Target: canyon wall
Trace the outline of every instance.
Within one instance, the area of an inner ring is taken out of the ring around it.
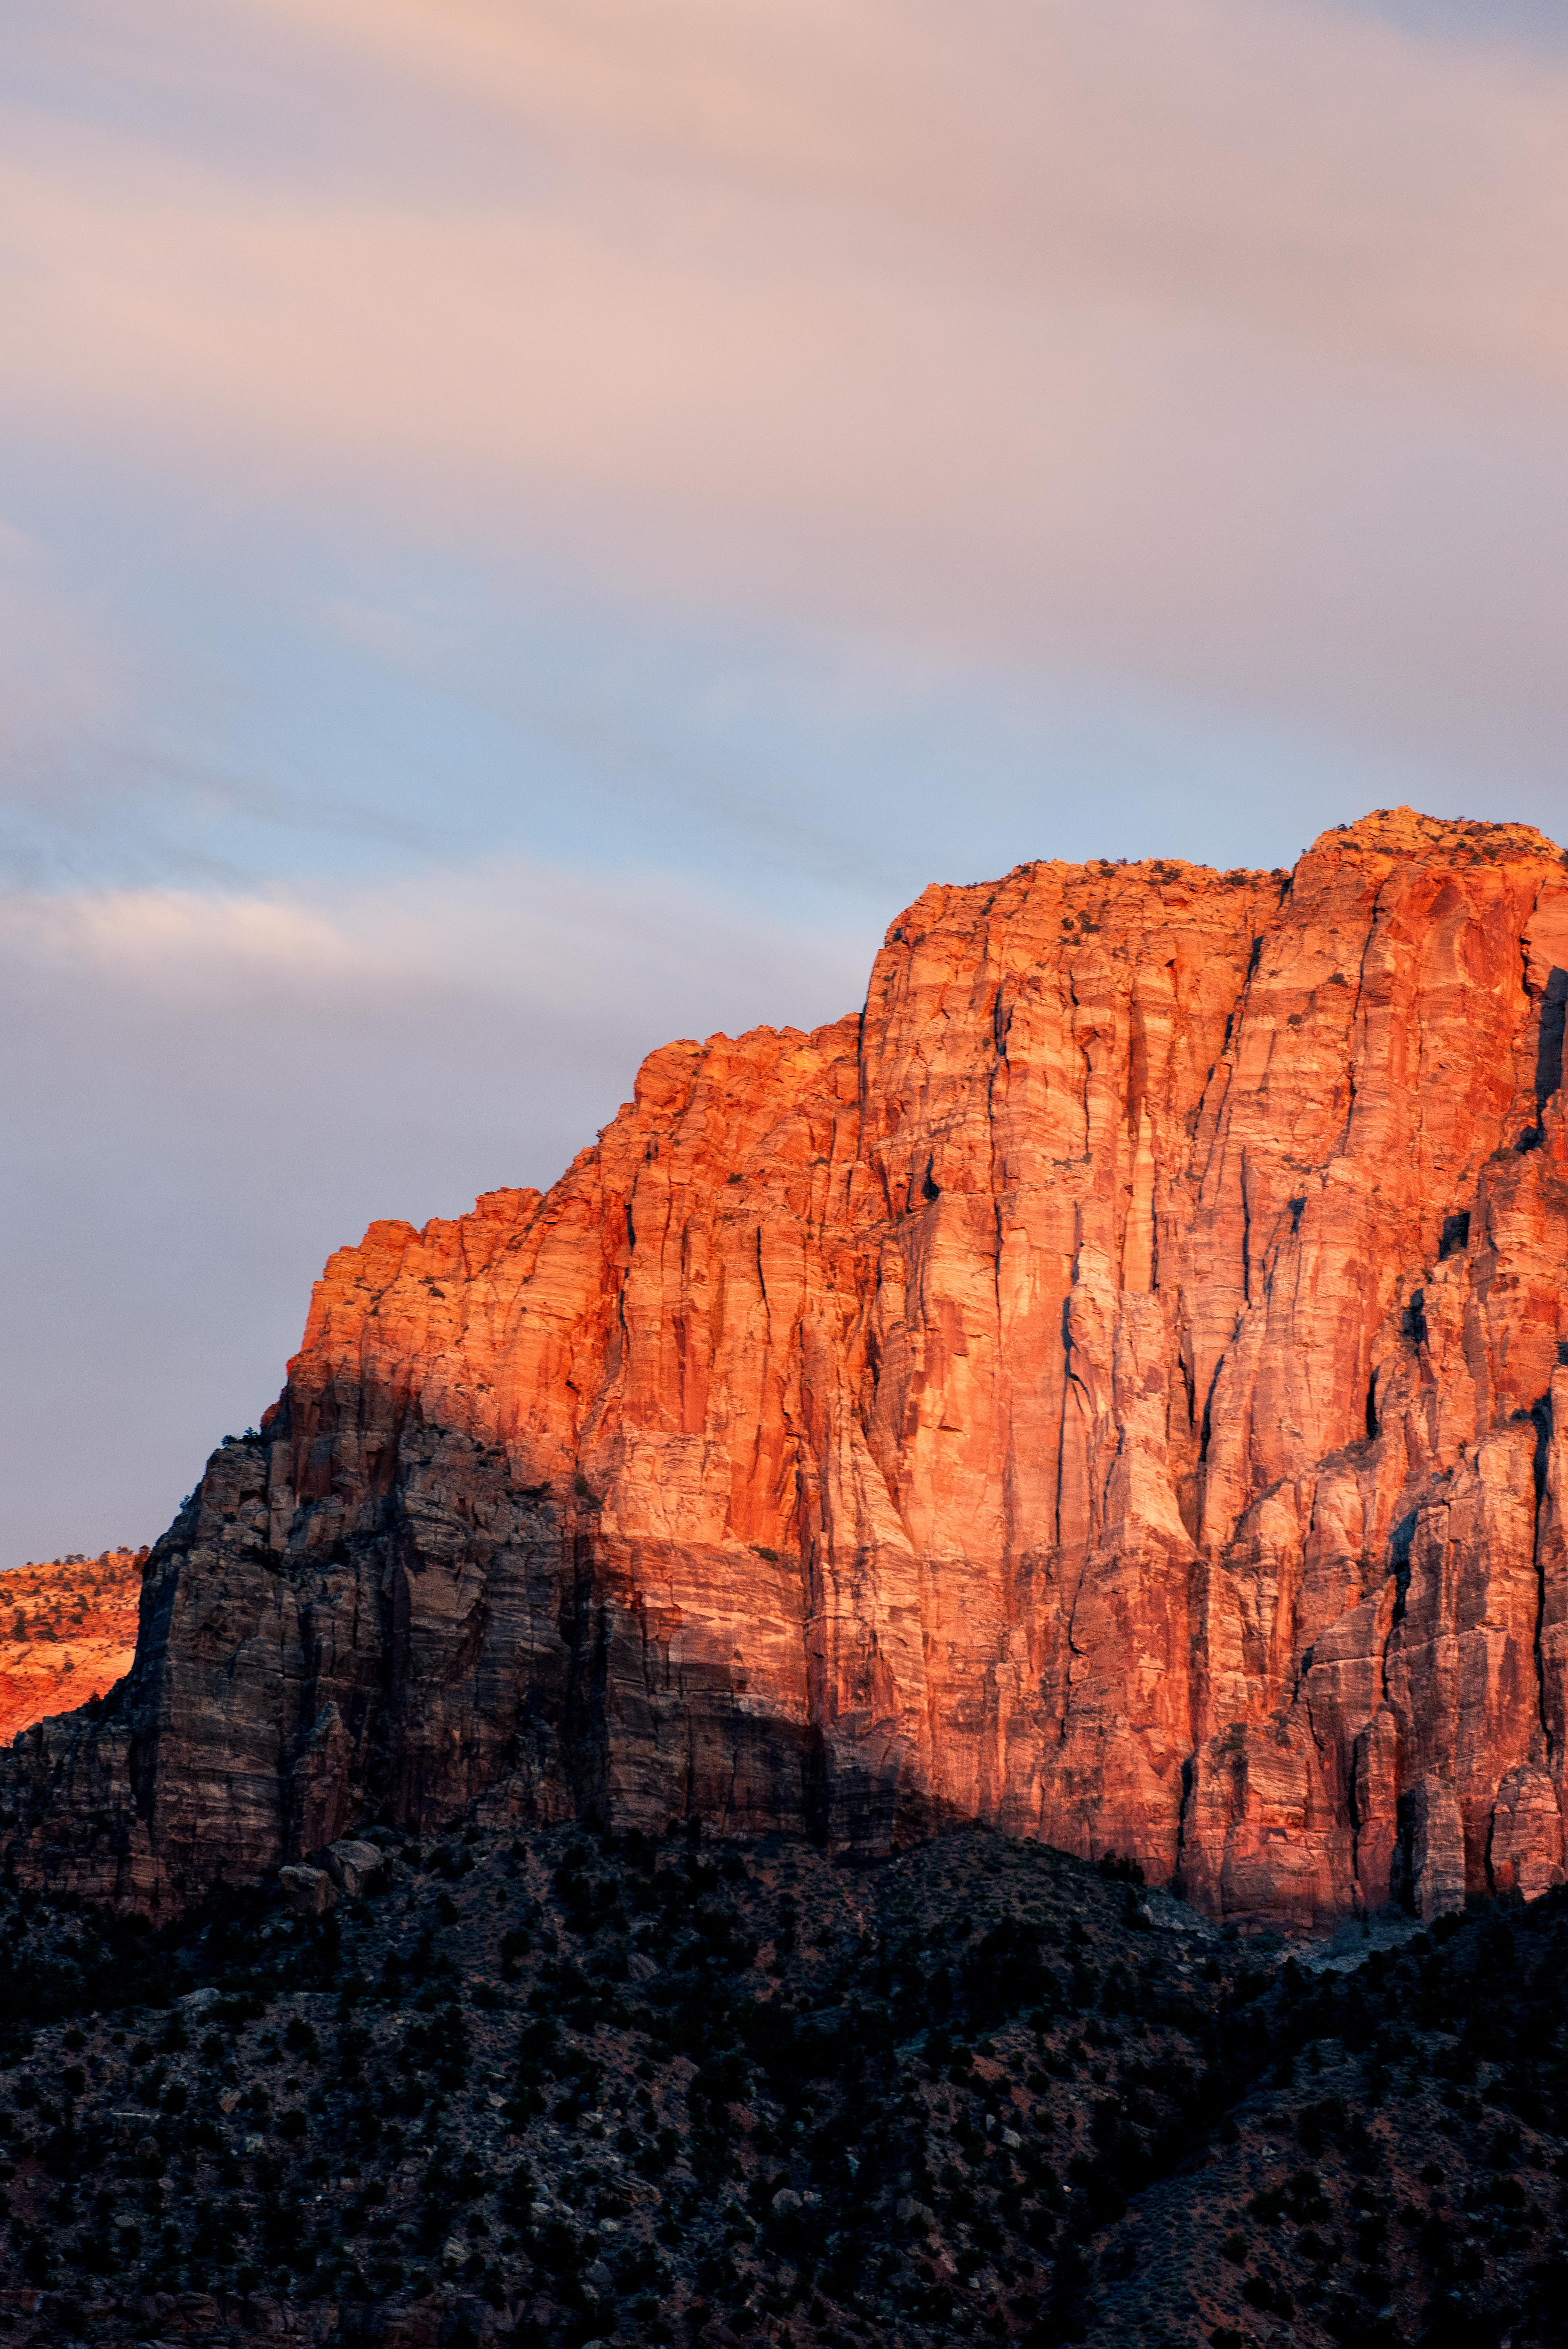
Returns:
[[[328,1263],[284,1394],[256,1439],[226,1443],[148,1565],[135,1669],[107,1709],[36,1726],[0,1762],[7,1864],[18,1879],[155,1909],[316,1848],[381,1809],[428,1826],[480,1800],[523,1821],[596,1810],[622,1826],[694,1810],[733,1831],[800,1830],[866,1855],[971,1816],[1085,1854],[1126,1853],[1215,1914],[1304,1926],[1405,1897],[1429,1915],[1477,1889],[1540,1890],[1562,1875],[1568,1591],[1568,1148],[1561,1088],[1568,939],[1565,857],[1528,827],[1438,823],[1398,810],[1324,836],[1291,873],[1213,872],[1177,863],[1026,865],[994,885],[929,888],[887,934],[861,1014],[824,1029],[674,1043],[648,1059],[629,1103],[550,1192],[497,1191],[455,1222],[379,1223]]]

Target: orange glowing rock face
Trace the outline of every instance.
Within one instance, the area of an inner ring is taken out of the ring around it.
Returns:
[[[105,1693],[128,1672],[134,1658],[142,1567],[148,1552],[119,1548],[90,1557],[73,1557],[27,1565],[0,1576],[0,1745],[45,1717],[67,1713]]]
[[[1565,860],[1529,828],[1439,823],[1398,810],[1325,836],[1290,874],[1038,864],[987,885],[929,889],[889,931],[861,1015],[826,1028],[673,1044],[650,1057],[629,1103],[549,1194],[497,1192],[455,1222],[380,1224],[330,1260],[264,1439],[228,1445],[152,1557],[138,1668],[113,1722],[39,1733],[8,1765],[16,1871],[148,1906],[316,1848],[381,1807],[424,1825],[481,1800],[523,1820],[584,1809],[646,1826],[689,1807],[737,1831],[786,1828],[867,1853],[971,1816],[1088,1855],[1123,1852],[1215,1913],[1303,1926],[1407,1894],[1428,1911],[1489,1885],[1535,1892],[1562,1873],[1568,1640],[1568,1149],[1561,1086],[1568,926]]]

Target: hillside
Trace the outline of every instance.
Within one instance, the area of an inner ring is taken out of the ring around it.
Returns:
[[[0,1744],[43,1718],[67,1713],[106,1693],[129,1670],[134,1656],[143,1563],[147,1550],[110,1549],[91,1559],[78,1556],[27,1564],[0,1577]]]
[[[0,1892],[0,2144],[11,2256],[0,2321],[17,2345],[165,2339],[580,2349],[592,2340],[690,2349],[933,2349],[960,2340],[1188,2349],[1278,2341],[1306,2349],[1539,2349],[1568,2339],[1563,2208],[1568,2192],[1568,1895],[1397,1930],[1298,1959],[1219,1931],[1171,1899],[1040,1847],[971,1828],[872,1867],[846,1866],[778,1837],[746,1846],[679,1826],[654,1839],[475,1818],[435,1841],[386,1829],[332,1856],[346,1891],[307,1871],[270,1893],[223,1894],[164,1936]]]

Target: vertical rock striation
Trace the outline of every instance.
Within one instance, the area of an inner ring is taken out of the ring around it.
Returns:
[[[987,885],[928,889],[889,932],[858,1019],[667,1046],[646,1061],[630,1103],[550,1192],[499,1191],[457,1222],[382,1223],[331,1259],[263,1439],[226,1444],[149,1565],[136,1668],[109,1719],[44,1723],[5,1759],[15,1874],[149,1907],[317,1849],[380,1806],[430,1824],[482,1797],[538,1819],[587,1806],[642,1825],[692,1808],[733,1829],[796,1828],[865,1851],[974,1816],[1085,1855],[1126,1852],[1216,1913],[1301,1925],[1406,1896],[1430,1913],[1476,1889],[1540,1889],[1561,1874],[1568,1645],[1568,1140],[1561,1087],[1568,951],[1566,860],[1528,827],[1437,823],[1398,810],[1324,836],[1290,874],[1040,863]]]

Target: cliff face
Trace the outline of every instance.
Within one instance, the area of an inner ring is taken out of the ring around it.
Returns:
[[[929,889],[890,931],[858,1020],[665,1047],[643,1067],[635,1097],[550,1193],[492,1193],[458,1222],[381,1223],[330,1261],[263,1440],[226,1444],[149,1564],[136,1667],[111,1719],[35,1728],[5,1762],[16,1877],[150,1906],[315,1849],[379,1806],[424,1826],[475,1800],[537,1820],[586,1806],[644,1826],[692,1808],[735,1831],[785,1826],[868,1851],[970,1816],[1088,1857],[1122,1851],[1214,1912],[1305,1924],[1407,1892],[1429,1913],[1476,1888],[1541,1889],[1562,1869],[1568,1608],[1568,1140],[1560,1087],[1568,966],[1564,856],[1528,828],[1436,823],[1398,811],[1325,836],[1290,874],[1037,864],[989,885]]]

